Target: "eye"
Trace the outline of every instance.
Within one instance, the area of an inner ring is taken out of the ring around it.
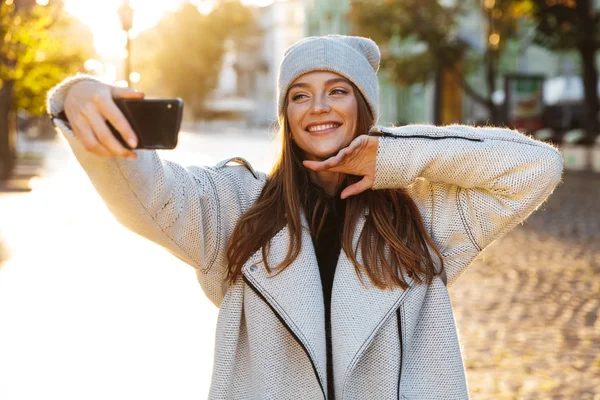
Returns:
[[[341,95],[349,93],[348,92],[348,91],[344,89],[340,88],[336,88],[331,91],[331,94],[335,95],[337,94],[341,94]]]
[[[297,94],[296,94],[292,96],[292,100],[295,101],[301,100],[306,97],[308,97],[305,94],[299,93]]]

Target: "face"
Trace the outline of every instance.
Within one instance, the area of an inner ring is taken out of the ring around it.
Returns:
[[[357,117],[357,101],[351,82],[336,73],[324,71],[314,71],[301,76],[295,80],[288,91],[287,100],[287,118],[293,139],[303,151],[307,160],[323,160],[335,154],[341,149],[349,145],[356,135]]]

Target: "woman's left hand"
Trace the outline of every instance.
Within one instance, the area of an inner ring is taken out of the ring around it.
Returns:
[[[347,147],[340,150],[337,155],[331,157],[323,161],[312,161],[306,160],[302,162],[304,166],[314,171],[323,171],[336,172],[359,176],[363,176],[362,180],[347,187],[341,192],[341,198],[345,199],[350,196],[358,194],[373,187],[375,176],[376,160],[379,138],[375,136],[360,135],[353,140]]]

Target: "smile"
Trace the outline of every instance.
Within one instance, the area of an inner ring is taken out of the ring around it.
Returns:
[[[331,129],[337,128],[342,125],[340,124],[324,124],[320,125],[316,125],[310,126],[307,130],[310,132],[316,132],[323,131]]]

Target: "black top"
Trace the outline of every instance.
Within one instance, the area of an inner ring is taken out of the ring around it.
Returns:
[[[346,205],[344,200],[339,199],[341,191],[332,197],[328,195],[319,187],[313,187],[308,193],[306,207],[306,214],[310,224],[313,211],[317,206],[316,215],[316,227],[311,230],[311,234],[318,262],[323,291],[325,316],[327,360],[328,392],[328,400],[334,400],[334,386],[332,358],[331,325],[330,321],[331,297],[334,275],[340,252]],[[323,220],[322,228],[317,238],[316,229]]]

